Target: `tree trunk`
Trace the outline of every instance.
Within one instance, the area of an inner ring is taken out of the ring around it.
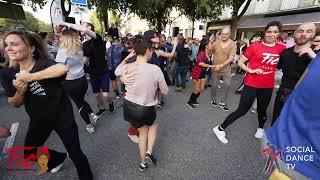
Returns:
[[[238,21],[239,20],[238,16],[232,16],[231,22],[232,20],[231,25],[231,39],[235,40],[236,38],[237,33]]]
[[[156,24],[157,22],[156,27],[156,29],[158,33],[161,33],[162,29],[162,17],[158,16],[157,20]]]
[[[193,40],[194,34],[194,30],[195,30],[194,26],[195,18],[193,18],[192,21],[192,33],[191,37]]]
[[[108,12],[104,15],[103,20],[104,24],[104,28],[105,32],[108,32],[109,28],[109,24],[107,23],[109,23],[108,16]]]
[[[233,11],[234,9],[231,20],[232,21],[231,24],[231,38],[235,40],[236,38],[237,33],[238,21],[240,20],[247,10],[252,0],[247,0],[245,5],[243,9],[239,15],[238,16],[239,11],[238,11],[242,4],[242,1],[239,5],[237,0],[233,0]]]

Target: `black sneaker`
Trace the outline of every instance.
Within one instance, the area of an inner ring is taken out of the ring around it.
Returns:
[[[201,105],[196,101],[191,104],[195,105]]]
[[[157,166],[157,160],[152,154],[146,153],[146,159],[150,161],[156,166]]]
[[[114,104],[112,103],[110,104],[109,105],[109,111],[110,113],[114,112]]]
[[[223,109],[225,111],[229,111],[229,110],[226,104],[222,103],[219,103],[219,107]]]
[[[157,107],[162,108],[164,108],[164,103],[165,105],[164,101],[161,101],[158,105],[157,103]]]
[[[106,109],[102,108],[104,109],[100,109],[96,114],[96,116],[100,117],[105,113]]]
[[[211,104],[215,106],[218,106],[217,102],[214,100],[209,102],[211,103]]]
[[[143,172],[147,170],[148,168],[148,164],[146,163],[142,164],[144,163],[141,163],[139,169],[142,173]]]
[[[191,109],[195,109],[196,107],[192,104],[194,103],[189,102],[185,104]]]

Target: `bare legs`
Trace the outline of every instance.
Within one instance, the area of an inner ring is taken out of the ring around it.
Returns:
[[[141,160],[142,163],[146,163],[146,153],[147,151],[151,153],[152,153],[154,144],[156,139],[158,124],[155,123],[151,126],[143,126],[140,128],[138,128],[140,134],[139,139],[140,137],[139,144],[139,148]]]

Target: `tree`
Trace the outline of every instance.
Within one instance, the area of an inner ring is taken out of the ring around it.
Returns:
[[[173,0],[131,0],[130,3],[131,4],[130,9],[131,12],[135,13],[143,19],[146,19],[153,26],[155,26],[157,31],[160,32],[164,29],[165,26],[168,22],[170,13],[173,7],[175,7],[177,1]]]
[[[192,29],[192,36],[193,38],[194,30],[194,24],[195,20],[201,20],[209,18],[214,19],[219,16],[224,9],[226,6],[227,8],[226,0],[179,0],[177,4],[177,8],[193,22]]]
[[[194,20],[207,19],[205,18],[216,19],[226,7],[232,7],[233,11],[232,10],[231,25],[231,36],[234,40],[235,37],[239,21],[247,10],[251,2],[251,0],[181,0],[178,4],[178,8],[188,17],[194,22]],[[244,7],[241,12],[239,12],[240,8],[244,3]]]
[[[22,21],[21,24],[24,25],[25,28],[30,31],[37,32],[39,31],[39,20],[33,16],[30,12],[25,12],[26,18],[26,20]]]
[[[92,23],[94,25],[95,29],[96,32],[100,34],[103,34],[104,30],[104,28],[102,22],[99,20],[97,11],[94,11],[89,20],[91,24]]]
[[[44,22],[39,20],[39,31],[42,32],[50,32],[54,31],[52,30],[52,26],[48,24],[44,23]]]
[[[98,19],[104,22],[104,27],[106,32],[107,31],[109,27],[108,26],[108,11],[111,10],[116,10],[121,13],[126,13],[128,12],[128,8],[130,8],[130,1],[128,0],[89,0],[89,7],[96,7],[96,10]]]
[[[234,39],[236,38],[236,35],[238,24],[239,21],[247,10],[251,2],[251,0],[232,0],[232,8],[233,10],[231,20],[231,38]],[[240,7],[244,4],[245,3],[244,7],[240,13],[239,12]]]
[[[19,20],[18,24],[22,24],[27,30],[35,32],[52,32],[52,28],[51,25],[47,24],[42,21],[39,20],[35,17],[29,12],[25,12],[26,18],[26,20],[20,21]],[[0,26],[3,26],[3,29],[6,31],[10,30],[10,26],[11,28],[13,24],[10,22],[6,21],[6,19],[0,18]]]

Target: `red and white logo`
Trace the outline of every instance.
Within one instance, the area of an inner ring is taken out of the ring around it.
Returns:
[[[280,55],[276,54],[267,53],[263,53],[263,60],[261,62],[261,66],[260,64],[259,69],[261,69],[265,72],[262,74],[268,74],[273,73],[276,69],[276,65],[278,64]]]

